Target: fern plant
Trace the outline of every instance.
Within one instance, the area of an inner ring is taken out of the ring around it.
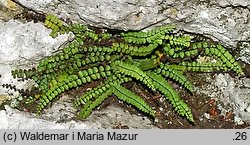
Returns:
[[[114,34],[107,31],[94,28],[79,24],[67,25],[56,17],[50,14],[48,14],[44,23],[46,27],[52,30],[50,36],[55,37],[60,34],[69,33],[74,33],[75,39],[70,42],[58,53],[42,59],[39,63],[36,68],[25,70],[13,70],[12,74],[14,78],[20,78],[31,79],[35,81],[37,85],[35,94],[27,97],[26,101],[27,105],[33,103],[37,104],[36,114],[41,114],[44,108],[45,108],[59,97],[65,92],[85,85],[94,81],[100,82],[100,84],[74,100],[74,106],[80,109],[78,114],[82,118],[87,118],[95,108],[111,95],[115,95],[118,99],[134,106],[141,111],[153,117],[155,116],[155,111],[148,103],[135,93],[128,89],[122,84],[133,81],[142,84],[145,88],[154,92],[157,91],[163,94],[172,105],[174,109],[179,115],[184,117],[191,122],[194,122],[192,111],[187,104],[168,82],[168,80],[173,80],[182,86],[191,93],[195,93],[192,84],[185,75],[186,72],[208,72],[231,71],[235,72],[239,77],[244,75],[240,66],[233,56],[223,46],[204,42],[196,42],[187,35],[179,36],[173,32],[174,27],[169,25],[156,28],[147,32],[137,31],[139,32],[125,32]],[[217,60],[215,63],[207,62],[197,62],[194,58],[198,56],[208,56]]]

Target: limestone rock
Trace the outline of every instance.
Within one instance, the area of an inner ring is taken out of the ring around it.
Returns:
[[[0,79],[0,84],[10,84],[14,83],[19,87],[23,88],[26,83],[20,83],[13,79],[10,73],[12,69],[25,68],[31,68],[35,66],[39,59],[47,56],[52,54],[52,53],[57,51],[60,45],[61,45],[68,39],[68,35],[62,35],[55,39],[49,36],[50,30],[46,29],[41,23],[37,23],[29,22],[24,24],[18,21],[11,20],[9,21],[0,23],[0,73],[2,77]],[[0,95],[6,94],[6,89],[3,89],[0,85]]]
[[[190,32],[205,35],[217,41],[221,41],[224,45],[236,47],[238,41],[249,41],[250,32],[249,13],[249,0],[222,0],[224,1],[216,0],[207,1],[193,0],[184,0],[180,1],[174,0],[168,1],[170,0],[69,0],[65,1],[37,0],[16,0],[21,4],[36,11],[42,11],[46,13],[50,12],[56,14],[61,17],[73,19],[88,24],[95,26],[126,30],[137,30],[147,28],[151,26],[162,25],[168,23],[176,25],[178,29],[181,29]]]

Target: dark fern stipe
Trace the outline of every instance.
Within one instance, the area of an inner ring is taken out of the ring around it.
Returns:
[[[192,84],[185,75],[186,72],[233,72],[239,76],[243,76],[244,74],[241,67],[232,55],[223,46],[206,42],[194,42],[189,35],[178,35],[173,32],[174,27],[169,25],[158,27],[147,32],[138,31],[136,32],[125,32],[117,34],[109,34],[108,31],[102,31],[80,24],[74,24],[68,25],[51,14],[48,14],[44,23],[46,27],[52,30],[50,37],[57,37],[58,34],[73,33],[75,37],[73,41],[69,42],[60,52],[41,60],[36,68],[25,70],[13,70],[12,74],[14,78],[31,79],[35,81],[38,87],[36,93],[26,98],[27,105],[35,103],[37,104],[36,114],[41,114],[43,110],[64,92],[83,86],[94,81],[100,81],[100,84],[75,99],[74,106],[80,108],[78,113],[81,118],[87,118],[95,108],[111,95],[115,95],[118,99],[135,107],[140,111],[145,113],[153,117],[155,116],[155,110],[141,97],[122,85],[131,81],[143,84],[146,89],[160,92],[172,105],[174,109],[179,115],[185,117],[189,122],[194,122],[192,112],[187,104],[169,83],[168,80],[173,80],[184,88],[190,93],[194,92]],[[205,56],[214,58],[217,62],[197,62],[194,58],[198,56]],[[179,59],[179,61],[169,61],[164,58]]]

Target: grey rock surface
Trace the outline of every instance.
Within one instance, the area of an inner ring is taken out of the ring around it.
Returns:
[[[224,105],[228,105],[233,108],[233,111],[236,117],[236,118],[240,118],[244,121],[248,123],[250,123],[250,88],[249,90],[250,84],[250,79],[248,78],[238,79],[234,79],[230,76],[228,74],[224,75],[220,74],[215,77],[215,83],[214,81],[215,86],[219,89],[217,90],[223,94],[219,96],[224,103]]]
[[[249,0],[212,0],[212,2],[217,3],[222,7],[230,6],[230,5],[235,7],[240,6],[244,7],[248,7],[249,10],[250,2]]]
[[[104,129],[113,128],[121,126],[126,126],[130,128],[157,128],[151,124],[150,120],[139,116],[129,114],[128,112],[124,112],[124,110],[113,106],[110,106],[101,112],[96,111],[85,121],[75,121],[69,118],[62,118],[58,119],[54,117],[51,118],[52,115],[60,116],[57,114],[63,115],[62,112],[58,112],[58,108],[63,110],[68,108],[61,105],[59,105],[55,108],[51,108],[49,112],[55,112],[51,114],[45,114],[38,118],[36,115],[18,111],[6,105],[4,110],[0,110],[0,129]]]
[[[0,73],[2,77],[0,79],[0,84],[4,84],[6,83],[11,84],[15,84],[21,88],[27,88],[27,83],[22,83],[18,82],[11,77],[11,70],[21,68],[31,68],[35,66],[39,59],[50,55],[58,50],[59,46],[63,44],[68,38],[68,35],[62,35],[55,39],[54,39],[49,36],[50,30],[46,29],[41,23],[36,23],[30,22],[24,24],[18,21],[12,20],[6,22],[0,22]],[[0,95],[6,94],[6,89],[0,87]]]
[[[73,19],[95,26],[126,30],[137,30],[147,28],[151,26],[162,25],[168,23],[176,25],[178,29],[181,29],[190,32],[207,36],[217,41],[221,41],[225,45],[235,47],[239,41],[250,41],[250,11],[249,0],[213,0],[209,1],[201,0],[180,0],[134,0],[77,0],[57,1],[45,0],[47,1],[39,0],[16,0],[23,5],[36,11],[42,11],[46,13],[50,12],[58,15],[61,17]]]
[[[43,25],[42,23],[37,23],[29,22],[24,24],[18,21],[12,20],[9,21],[5,23],[0,23],[0,38],[2,41],[0,42],[0,46],[1,64],[5,64],[22,65],[27,64],[27,62],[33,61],[33,63],[42,58],[49,55],[58,50],[58,47],[64,43],[67,39],[67,35],[61,35],[57,38],[54,39],[49,36],[50,30],[46,29]],[[18,59],[20,61],[14,61]],[[16,48],[14,49],[11,48]]]
[[[200,88],[198,88],[198,93],[204,94],[219,102],[218,103],[217,106],[221,113],[220,115],[226,116],[226,112],[232,111],[235,116],[234,115],[234,120],[236,124],[241,124],[244,122],[250,125],[250,79],[248,78],[243,78],[239,79],[231,77],[229,74],[217,74],[212,78],[208,78],[206,79],[212,83],[208,83]]]
[[[239,48],[240,46],[240,54],[239,59],[244,62],[248,64],[250,64],[250,41],[248,42],[244,42],[240,43]]]

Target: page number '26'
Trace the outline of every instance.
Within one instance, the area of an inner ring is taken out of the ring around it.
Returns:
[[[234,140],[247,140],[247,133],[245,132],[235,132],[235,138],[232,139]]]

